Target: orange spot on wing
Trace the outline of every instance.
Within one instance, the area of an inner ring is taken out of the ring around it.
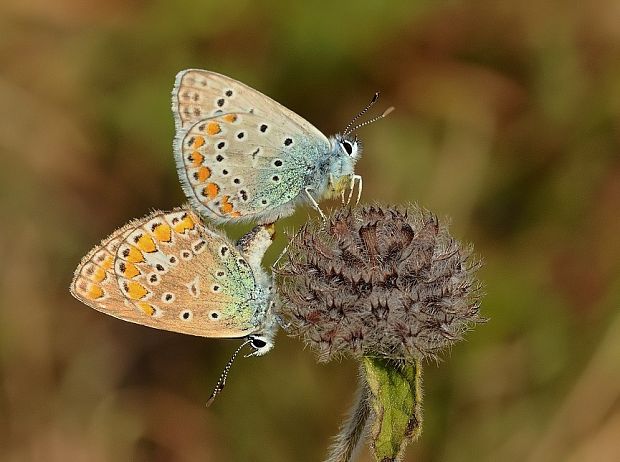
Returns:
[[[203,190],[203,195],[207,196],[210,199],[214,199],[218,194],[219,190],[219,186],[215,183],[208,183]]]
[[[148,294],[148,290],[141,284],[137,282],[133,281],[126,282],[127,287],[126,288],[126,293],[130,299],[138,300],[144,297]]]
[[[181,220],[173,226],[174,231],[181,234],[185,232],[186,230],[190,230],[194,228],[195,224],[191,217],[190,218],[189,214],[185,214]]]
[[[204,137],[200,136],[196,136],[194,140],[193,147],[197,149],[205,144],[205,140]]]
[[[237,119],[237,115],[233,114],[229,114],[225,116],[224,115],[224,120],[231,123],[235,122]]]
[[[124,251],[123,255],[127,260],[128,262],[135,263],[140,263],[145,261],[143,253],[137,248],[133,246],[129,246],[128,251]]]
[[[123,273],[124,276],[131,279],[132,278],[141,274],[141,273],[137,267],[132,263],[126,263],[125,266],[125,270]]]
[[[195,152],[192,152],[189,158],[189,159],[192,163],[193,166],[197,167],[201,165],[204,160],[204,156],[199,152],[197,151],[193,151]]]
[[[230,214],[233,210],[233,208],[234,208],[232,203],[228,202],[230,196],[226,195],[222,198],[220,209],[222,213]]]
[[[209,135],[215,135],[221,132],[221,128],[219,124],[216,122],[209,122],[206,127],[206,130]]]
[[[104,260],[101,264],[101,267],[105,270],[112,268],[114,260],[114,257],[111,255],[106,255],[105,259]]]
[[[150,304],[145,302],[138,302],[137,304],[142,311],[149,316],[153,316],[154,315],[156,311],[154,307]]]
[[[172,233],[171,229],[169,225],[164,223],[159,223],[154,227],[152,231],[157,240],[161,242],[171,242]]]
[[[241,215],[242,214],[238,211],[232,211],[234,212],[230,213],[231,217],[240,217]]]
[[[92,300],[95,300],[104,296],[104,291],[101,286],[100,286],[96,284],[91,284],[88,289],[89,290],[85,293],[86,297]]]
[[[104,280],[106,276],[106,270],[102,267],[96,267],[93,273],[90,278],[92,282],[100,282]]]
[[[148,253],[156,252],[158,250],[156,245],[154,241],[149,235],[145,234],[143,234],[140,238],[137,243],[137,247],[141,250]]]
[[[206,181],[211,175],[211,170],[207,167],[201,167],[198,172],[198,179],[201,183],[202,182]]]

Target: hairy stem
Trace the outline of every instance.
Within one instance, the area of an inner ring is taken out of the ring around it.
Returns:
[[[367,383],[363,374],[360,373],[358,387],[352,407],[346,419],[341,426],[339,432],[330,448],[329,455],[325,462],[350,462],[355,453],[361,438],[364,432],[370,411],[368,400],[369,391]]]

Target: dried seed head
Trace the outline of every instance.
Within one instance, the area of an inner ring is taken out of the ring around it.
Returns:
[[[439,351],[459,340],[464,332],[481,320],[479,313],[480,284],[474,277],[479,264],[471,261],[471,251],[454,240],[432,214],[415,206],[402,209],[368,206],[352,209],[341,208],[330,215],[326,224],[318,221],[307,223],[291,241],[286,261],[278,270],[281,313],[290,321],[292,334],[302,337],[318,354],[322,362],[346,353],[356,356],[381,356],[390,358],[435,357]]]

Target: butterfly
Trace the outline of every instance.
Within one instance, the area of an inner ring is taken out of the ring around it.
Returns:
[[[174,152],[177,169],[182,187],[192,206],[200,213],[211,220],[218,223],[236,220],[249,220],[261,223],[272,222],[293,213],[297,204],[309,202],[323,216],[317,200],[341,195],[343,202],[346,188],[350,188],[349,202],[358,181],[358,202],[362,191],[362,177],[354,173],[354,167],[361,154],[361,145],[352,133],[361,126],[386,116],[393,108],[388,109],[381,116],[352,128],[354,121],[368,110],[377,100],[378,92],[370,103],[349,125],[343,133],[328,138],[310,123],[272,99],[242,83],[224,75],[205,70],[189,69],[177,73],[172,95],[172,108],[176,129]]]
[[[251,355],[260,356],[271,350],[277,325],[274,313],[273,288],[271,279],[261,267],[261,261],[274,236],[273,224],[257,226],[235,243],[204,225],[197,214],[188,208],[180,208],[169,212],[156,211],[143,218],[135,220],[115,231],[85,256],[77,268],[70,289],[74,297],[94,309],[123,320],[155,328],[187,334],[213,338],[244,338],[255,349]]]

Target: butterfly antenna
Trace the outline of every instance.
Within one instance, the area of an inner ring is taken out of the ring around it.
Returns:
[[[359,124],[346,132],[345,131],[345,135],[350,134],[362,127],[368,125],[381,119],[384,118],[396,109],[392,106],[391,106],[385,110],[382,114],[378,116]]]
[[[219,378],[214,390],[206,404],[206,407],[210,407],[216,398],[225,387],[227,377],[233,362],[239,353],[245,346],[251,342],[251,340],[247,340],[239,346],[230,359],[226,365],[222,373]]]
[[[379,92],[376,92],[373,97],[370,103],[359,113],[352,119],[345,129],[343,135],[345,136],[353,131],[350,130],[350,128],[355,122],[357,120],[362,116],[375,104],[378,99],[379,95]]]

